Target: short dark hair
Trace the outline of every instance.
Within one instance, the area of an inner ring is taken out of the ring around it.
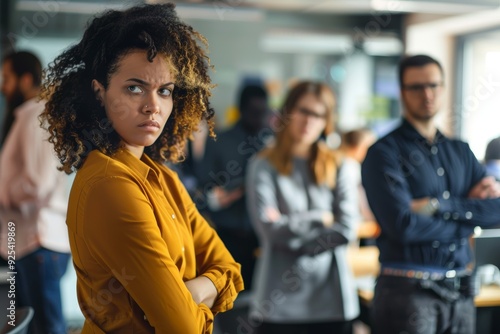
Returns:
[[[12,69],[16,76],[20,77],[25,74],[30,74],[33,79],[33,85],[36,87],[40,87],[42,80],[42,66],[39,58],[32,53],[27,51],[20,51],[16,52],[12,52],[4,57],[2,63],[10,62]]]
[[[402,59],[399,64],[399,80],[400,88],[403,88],[403,77],[405,72],[407,68],[412,67],[422,67],[431,64],[437,65],[441,72],[441,74],[444,74],[443,69],[440,63],[435,59],[429,56],[425,55],[417,55],[413,56],[407,56]]]
[[[499,137],[490,141],[487,146],[484,159],[485,161],[496,160],[500,160],[500,137]]]
[[[239,101],[239,105],[238,105],[240,112],[242,112],[253,98],[261,98],[267,100],[268,95],[267,94],[266,90],[261,86],[255,85],[246,85],[242,90],[240,94]]]
[[[54,146],[64,171],[69,174],[81,167],[90,151],[96,149],[111,156],[119,149],[120,141],[119,134],[113,129],[102,105],[96,98],[91,86],[92,79],[97,79],[106,89],[113,73],[117,71],[120,60],[129,53],[135,50],[145,50],[148,61],[152,62],[156,56],[165,58],[175,76],[175,88],[172,94],[173,104],[172,112],[160,136],[151,146],[145,147],[144,152],[155,161],[161,163],[168,161],[175,162],[182,158],[183,150],[186,141],[198,127],[202,119],[207,120],[210,135],[214,136],[213,127],[213,119],[214,111],[209,102],[213,85],[209,76],[210,64],[206,51],[207,42],[204,37],[179,19],[175,11],[175,4],[140,5],[124,10],[108,10],[92,19],[79,43],[70,47],[55,59],[48,69],[41,96],[47,100],[45,111],[40,118],[48,123],[49,140]]]

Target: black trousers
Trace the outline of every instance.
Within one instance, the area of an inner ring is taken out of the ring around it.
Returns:
[[[441,285],[436,289],[424,288],[419,280],[400,277],[380,276],[377,282],[371,310],[372,334],[398,334],[402,333],[409,334],[475,334],[475,309],[473,297],[467,297],[461,294],[454,300],[438,294],[440,289],[446,289],[446,284]]]
[[[264,322],[255,332],[257,334],[352,334],[352,321],[341,321],[339,322],[309,323],[307,324],[282,324],[268,323]]]

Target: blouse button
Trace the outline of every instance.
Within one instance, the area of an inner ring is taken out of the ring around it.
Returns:
[[[172,219],[175,219],[177,217],[175,216],[177,215],[173,214],[171,215]]]
[[[454,252],[456,249],[456,245],[453,243],[449,245],[449,250],[450,252]]]
[[[445,172],[444,169],[445,168],[439,167],[437,170],[437,175],[439,176],[443,176]]]
[[[438,153],[438,148],[436,146],[432,146],[431,148],[431,152],[434,156],[435,155]]]
[[[443,199],[447,200],[447,198],[448,200],[450,196],[450,192],[446,190],[447,191],[444,191],[442,195]]]
[[[433,241],[432,244],[433,249],[434,248],[438,248],[440,246],[440,242],[438,241]]]
[[[468,211],[465,213],[465,218],[468,220],[472,219],[473,215],[472,212]]]
[[[449,220],[451,216],[451,213],[450,212],[446,212],[443,214],[443,218],[446,220]]]

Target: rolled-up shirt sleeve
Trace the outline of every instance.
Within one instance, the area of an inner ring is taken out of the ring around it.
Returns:
[[[186,191],[177,176],[175,179],[176,185],[180,191],[183,203],[186,203],[187,218],[191,229],[196,256],[196,265],[198,273],[210,279],[216,287],[218,294],[216,301],[211,309],[214,314],[230,310],[239,292],[243,290],[244,286],[241,274],[241,266],[236,262],[219,237],[216,232],[207,222],[199,212]]]

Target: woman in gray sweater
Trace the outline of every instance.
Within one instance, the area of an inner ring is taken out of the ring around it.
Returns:
[[[275,143],[254,157],[248,166],[247,183],[247,199],[252,221],[259,237],[262,251],[257,263],[253,289],[254,294],[250,307],[250,323],[254,328],[253,333],[265,334],[322,333],[352,333],[352,320],[360,314],[355,284],[346,257],[347,244],[356,238],[356,226],[359,214],[355,176],[342,166],[340,159],[319,139],[333,132],[335,99],[331,90],[325,84],[312,82],[300,82],[288,94],[277,125]]]

